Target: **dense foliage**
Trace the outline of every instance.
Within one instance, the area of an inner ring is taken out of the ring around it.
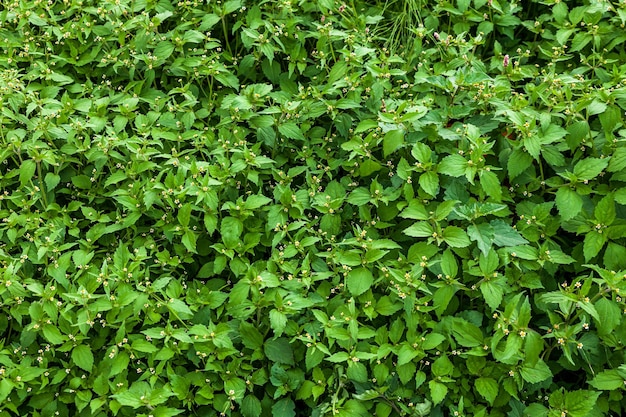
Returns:
[[[0,6],[0,416],[373,416],[595,416],[624,414],[626,301],[626,132],[623,115],[626,108],[626,1],[388,0],[252,1],[182,0],[6,0]]]

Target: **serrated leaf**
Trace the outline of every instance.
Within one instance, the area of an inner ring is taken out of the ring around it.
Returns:
[[[557,208],[563,220],[568,220],[576,216],[582,209],[583,201],[581,196],[573,190],[566,186],[559,188],[556,193],[556,200],[555,200]]]
[[[496,202],[500,202],[502,197],[502,191],[501,187],[500,182],[497,176],[494,172],[485,170],[481,170],[479,173],[480,184],[482,188],[489,197],[493,198]]]
[[[94,362],[94,357],[92,352],[90,348],[86,345],[78,345],[73,349],[71,354],[73,362],[80,368],[86,371],[91,372]]]
[[[495,235],[493,228],[490,224],[486,223],[481,223],[477,225],[471,224],[467,229],[467,233],[471,240],[475,241],[477,243],[478,247],[484,255],[487,255],[492,246]]]
[[[295,409],[295,405],[293,401],[289,398],[283,398],[272,406],[272,417],[295,417],[296,414]]]
[[[598,373],[589,383],[593,387],[600,390],[617,390],[624,387],[624,379],[617,370],[606,370]]]
[[[497,220],[493,220],[489,223],[492,226],[494,235],[493,239],[493,243],[499,246],[514,246],[523,245],[529,242],[526,239],[522,237],[520,233],[502,220],[498,219]]]
[[[590,260],[594,257],[600,252],[607,240],[606,235],[600,231],[592,230],[586,234],[584,239],[583,246],[583,251],[586,262]]]
[[[427,193],[433,196],[437,196],[439,189],[439,177],[435,172],[429,171],[421,174],[418,181],[423,190]]]
[[[429,386],[431,397],[432,402],[436,405],[442,402],[447,395],[448,389],[446,385],[442,383],[438,382],[434,380],[429,381]]]
[[[485,281],[480,284],[480,289],[483,296],[485,300],[491,309],[491,311],[495,311],[500,305],[502,301],[504,290],[500,284],[496,282],[492,281]]]
[[[304,141],[305,139],[304,135],[301,130],[296,123],[292,122],[288,122],[278,126],[278,129],[281,134],[282,135],[289,139],[292,139]]]
[[[598,176],[608,165],[610,159],[606,158],[602,159],[598,158],[585,158],[577,163],[574,168],[574,175],[580,180],[591,180]]]
[[[481,377],[476,379],[475,385],[476,389],[480,395],[488,401],[492,406],[499,392],[499,384],[492,378],[485,377]]]
[[[544,361],[540,359],[539,361],[532,366],[526,363],[521,367],[520,372],[524,381],[531,383],[538,383],[544,381],[552,376],[552,372],[548,366]]]
[[[391,130],[384,135],[383,142],[383,153],[385,157],[386,157],[402,146],[404,144],[404,140],[405,132],[402,130]]]
[[[447,156],[442,160],[438,166],[438,172],[447,175],[455,177],[460,177],[465,175],[467,166],[467,160],[461,156],[457,154],[453,154]]]
[[[471,242],[466,232],[462,229],[458,227],[454,226],[448,226],[442,231],[442,236],[444,240],[448,245],[452,247],[461,248],[469,246]]]
[[[361,267],[352,270],[348,274],[346,278],[347,285],[348,289],[353,296],[358,296],[362,294],[368,290],[372,286],[374,279],[372,274],[370,270],[366,268]]]
[[[525,152],[520,149],[515,149],[511,154],[508,160],[507,164],[507,168],[509,179],[514,179],[522,173],[532,165],[533,159],[531,155]]]
[[[36,169],[36,162],[30,159],[27,159],[22,162],[20,166],[19,173],[19,179],[21,186],[23,186],[29,183],[33,177],[35,173]]]

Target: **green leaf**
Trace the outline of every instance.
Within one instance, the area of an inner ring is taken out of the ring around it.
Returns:
[[[179,222],[183,227],[187,227],[189,225],[191,212],[192,208],[191,204],[187,203],[188,204],[184,204],[179,210],[178,213],[177,218]]]
[[[563,220],[568,220],[576,216],[582,209],[583,201],[581,196],[573,190],[567,186],[563,186],[558,189],[556,193],[556,206]]]
[[[64,343],[67,339],[67,337],[63,335],[55,325],[49,324],[45,324],[42,329],[43,334],[44,338],[48,340],[51,344],[56,345]]]
[[[179,299],[170,298],[167,303],[167,307],[180,319],[188,319],[193,317],[193,313],[185,302]]]
[[[94,362],[94,357],[92,352],[90,348],[86,345],[77,345],[72,351],[72,359],[77,366],[86,371],[91,372]]]
[[[278,126],[279,132],[284,136],[289,139],[300,140],[304,142],[305,138],[300,128],[296,123],[292,122],[288,122]]]
[[[439,191],[439,177],[435,172],[429,171],[420,175],[419,180],[419,184],[425,192],[433,196],[437,195]]]
[[[598,222],[603,225],[607,226],[611,225],[614,221],[616,217],[616,212],[614,195],[611,193],[602,198],[596,205],[594,211],[594,216]]]
[[[292,349],[289,343],[288,339],[282,337],[277,339],[271,339],[266,341],[264,347],[264,352],[268,359],[274,362],[279,363],[290,365],[294,365],[294,357]]]
[[[171,56],[175,48],[173,44],[171,42],[167,41],[162,41],[157,44],[157,46],[154,50],[153,55],[159,59],[160,60],[165,60]]]
[[[358,296],[362,294],[368,290],[372,286],[374,279],[371,271],[367,268],[359,267],[349,272],[346,278],[347,285],[348,289],[353,296]]]
[[[411,237],[431,237],[434,232],[434,230],[430,224],[426,222],[417,222],[404,230],[403,233]]]
[[[433,375],[440,377],[443,376],[449,375],[454,371],[454,366],[450,360],[445,354],[436,359],[433,363],[431,368]]]
[[[574,168],[574,175],[580,180],[589,180],[593,179],[599,175],[607,166],[609,162],[608,158],[601,159],[597,158],[585,158],[577,163]]]
[[[491,248],[493,241],[495,237],[495,233],[492,226],[487,223],[481,223],[477,225],[473,224],[467,227],[467,233],[471,240],[477,242],[478,247],[485,256],[487,255]]]
[[[48,191],[52,190],[59,184],[60,180],[60,176],[54,173],[50,172],[48,172],[45,176],[44,180]]]
[[[22,162],[19,171],[19,179],[21,186],[28,184],[32,180],[36,170],[36,164],[34,160],[27,159]]]
[[[506,247],[522,245],[529,243],[525,238],[523,238],[519,232],[502,220],[498,219],[497,220],[493,220],[489,223],[492,226],[494,235],[493,239],[493,243],[497,245]]]
[[[522,150],[518,148],[512,152],[508,159],[507,166],[508,175],[511,180],[518,176],[531,166],[533,160],[532,156]]]
[[[600,252],[607,240],[605,233],[599,233],[603,230],[595,231],[597,230],[592,230],[586,234],[584,239],[583,246],[583,250],[585,261],[588,261],[595,257]]]
[[[438,382],[434,380],[429,381],[429,386],[431,397],[432,402],[436,405],[442,402],[445,398],[447,394],[448,390],[447,386],[445,384]]]
[[[492,378],[484,377],[480,377],[475,381],[475,386],[479,394],[489,402],[489,404],[493,406],[493,404],[498,394],[499,390],[499,386],[497,382]]]
[[[230,217],[226,217],[222,219],[220,227],[220,231],[224,243],[227,248],[235,248],[240,241],[240,237],[243,230],[243,223],[238,218]]]
[[[276,336],[280,336],[283,332],[286,326],[287,322],[287,316],[283,313],[275,309],[272,309],[269,314],[270,324]]]
[[[443,335],[438,333],[429,333],[429,334],[425,336],[424,340],[422,343],[422,349],[425,350],[430,350],[435,348],[441,344],[447,338]]]
[[[597,405],[597,400],[601,392],[583,390],[567,392],[565,396],[564,407],[568,410],[568,414],[574,417],[586,417]]]
[[[184,234],[182,238],[182,242],[188,251],[193,253],[197,253],[196,246],[196,235],[193,231],[189,230],[184,233]]]
[[[461,248],[469,246],[471,243],[467,234],[464,230],[458,227],[454,226],[447,226],[443,231],[442,235],[444,240],[449,246],[457,248]]]
[[[466,174],[467,163],[466,159],[461,156],[457,154],[453,154],[447,156],[442,160],[438,166],[438,172],[444,174],[455,177],[460,177]]]
[[[621,322],[622,312],[620,308],[616,303],[605,298],[600,298],[594,305],[596,311],[601,320],[595,322],[598,329],[598,335],[610,335]]]
[[[502,197],[502,191],[501,187],[500,182],[497,176],[494,172],[485,170],[484,169],[479,171],[480,184],[482,188],[488,196],[494,199],[495,201],[500,202]]]
[[[588,383],[593,387],[600,390],[616,390],[620,389],[624,387],[624,379],[617,370],[610,370],[597,373],[593,379]]]
[[[532,366],[526,363],[521,367],[520,372],[524,381],[531,383],[539,383],[553,376],[549,366],[541,359]]]
[[[492,281],[483,281],[480,285],[480,289],[483,296],[485,300],[491,309],[491,311],[495,311],[500,305],[503,297],[504,291],[502,287],[499,283]]]
[[[271,199],[265,196],[261,195],[251,195],[246,201],[244,205],[245,209],[253,210],[261,207],[268,204],[273,201]]]
[[[241,412],[244,417],[258,417],[261,415],[262,409],[261,403],[257,397],[253,394],[249,394],[243,399],[241,407]]]
[[[385,157],[386,157],[402,146],[404,144],[404,140],[405,132],[402,130],[389,130],[385,135],[383,141],[383,153]]]
[[[615,150],[612,155],[608,166],[607,171],[612,172],[618,172],[623,171],[626,167],[626,147],[622,147]]]
[[[82,189],[90,189],[91,187],[91,182],[89,177],[85,175],[79,175],[77,176],[73,176],[71,179],[72,182],[77,188]]]
[[[289,398],[283,398],[272,406],[272,417],[295,417],[296,414],[295,409],[295,403]]]

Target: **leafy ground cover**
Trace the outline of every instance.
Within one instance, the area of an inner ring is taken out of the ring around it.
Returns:
[[[0,4],[0,417],[9,416],[384,416],[596,416],[624,414],[625,361],[626,193],[626,77],[626,1],[388,0],[321,1],[15,0]]]

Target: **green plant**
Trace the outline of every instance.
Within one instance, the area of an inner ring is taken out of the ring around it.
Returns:
[[[613,2],[542,2],[468,1],[408,2],[180,1],[12,1],[0,9],[0,373],[0,416],[280,416],[594,416],[623,414],[625,321],[626,153],[624,55],[626,5]]]

